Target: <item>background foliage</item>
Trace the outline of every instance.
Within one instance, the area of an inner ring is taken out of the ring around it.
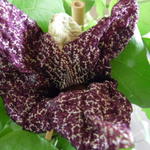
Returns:
[[[142,107],[142,110],[146,113],[148,118],[150,119],[150,57],[150,21],[149,16],[150,4],[150,0],[139,0],[139,12],[140,10],[138,26],[134,35],[125,50],[121,54],[120,56],[112,61],[112,76],[117,80],[119,84],[118,89],[127,96],[129,100],[133,103],[138,105]],[[44,134],[36,134],[25,131],[19,126],[14,123],[8,116],[5,110],[3,102],[0,97],[0,149],[5,150],[75,150],[68,141],[56,133],[54,135],[52,140],[48,141],[44,138]],[[44,32],[47,32],[48,28],[48,24],[53,15],[60,12],[65,12],[71,15],[71,9],[70,5],[73,0],[53,0],[55,1],[47,0],[8,0],[22,10],[27,14],[33,19],[34,19]],[[95,5],[97,12],[97,18],[100,18],[104,16],[104,11],[106,7],[106,3],[105,0],[83,0],[86,4],[86,13]],[[95,21],[91,16],[90,20],[85,29],[87,29],[96,23],[96,19]],[[112,7],[118,0],[116,0],[112,0],[109,6],[110,11]]]

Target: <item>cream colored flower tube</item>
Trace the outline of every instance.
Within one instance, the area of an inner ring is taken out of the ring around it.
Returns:
[[[84,24],[84,15],[85,7],[85,3],[79,0],[74,0],[72,3],[72,16],[75,21],[80,25],[83,26]]]

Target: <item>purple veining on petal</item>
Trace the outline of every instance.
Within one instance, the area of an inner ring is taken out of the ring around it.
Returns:
[[[98,22],[98,24],[88,31],[83,33],[78,39],[74,41],[67,44],[64,48],[64,49],[68,54],[70,62],[71,67],[70,72],[75,72],[77,77],[72,79],[72,82],[78,84],[86,81],[93,78],[96,74],[103,75],[103,76],[110,75],[110,60],[115,57],[120,53],[120,51],[124,49],[131,37],[132,37],[136,22],[137,18],[137,6],[135,0],[128,0],[128,2],[123,0],[119,0],[121,1],[117,4],[115,6],[110,17],[104,18]],[[72,83],[69,84],[72,85]],[[76,68],[78,69],[73,69]]]
[[[71,72],[70,75],[72,72],[75,74],[75,78],[73,75],[72,79],[69,80],[73,82],[68,83],[70,85],[76,84],[80,84],[85,82],[91,79],[95,76],[95,74],[94,70],[97,63],[101,54],[101,53],[98,47],[100,39],[103,37],[104,31],[108,30],[112,21],[113,21],[113,18],[105,18],[101,20],[100,20],[98,24],[94,27],[80,35],[79,38],[74,41],[70,42],[64,46],[64,50],[67,54],[69,58],[68,57],[70,68],[69,66],[70,70],[67,72]]]
[[[100,41],[99,48],[101,51],[101,55],[96,67],[95,70],[97,73],[103,68],[104,71],[105,69],[105,74],[110,74],[110,69],[111,71],[110,64],[109,65],[110,61],[111,60],[119,55],[119,54],[125,47],[128,43],[134,32],[135,27],[137,19],[137,14],[138,10],[136,1],[134,0],[120,0],[114,7],[112,11],[112,16],[110,16],[114,18],[114,20],[110,26],[110,27],[107,32],[106,31]],[[102,63],[102,67],[101,65]]]
[[[97,25],[82,34],[75,40],[66,44],[63,49],[59,48],[49,33],[43,33],[36,23],[30,19],[27,15],[5,0],[1,0],[0,7],[0,67],[0,95],[3,96],[6,108],[11,118],[25,129],[34,132],[44,132],[53,128],[65,137],[70,140],[75,147],[79,150],[115,150],[128,147],[132,145],[132,141],[130,135],[130,128],[129,126],[132,109],[131,105],[125,97],[121,93],[117,91],[117,83],[110,78],[110,60],[118,55],[124,48],[127,44],[133,33],[137,18],[137,6],[135,0],[120,0],[113,9],[110,17],[100,20]],[[83,85],[80,91],[71,88],[75,86],[78,90],[78,85]]]
[[[77,148],[79,150],[87,149],[92,150],[102,150],[107,149],[111,150],[111,144],[113,148],[119,145],[123,145],[118,148],[124,148],[125,144],[122,143],[121,138],[125,139],[126,143],[126,146],[130,146],[132,144],[131,139],[126,138],[126,136],[129,137],[129,129],[130,115],[132,111],[131,105],[125,97],[121,93],[116,90],[116,83],[107,81],[103,83],[94,83],[88,86],[87,90],[79,90],[72,92],[63,93],[58,96],[55,100],[56,104],[56,111],[54,108],[54,121],[53,119],[54,128],[73,143]],[[112,137],[106,134],[109,130],[113,130]],[[118,143],[117,135],[123,133],[119,140],[120,140],[120,143]],[[124,125],[124,129],[118,126]],[[97,119],[93,118],[97,117]],[[117,143],[116,145],[113,143]]]
[[[4,96],[7,92],[8,89],[9,91],[10,85],[9,87],[8,83],[10,80],[15,80],[15,79],[17,75],[16,71],[10,63],[8,63],[7,59],[3,57],[3,59],[1,55],[0,56],[0,96]]]
[[[20,85],[17,87],[20,91],[19,87],[21,84],[24,88],[21,90],[26,90],[28,91],[30,89],[35,90],[46,87],[51,87],[51,85],[48,77],[47,79],[43,74],[39,73],[35,73],[29,74],[25,73],[21,73],[6,59],[8,58],[3,57],[0,55],[0,88],[0,92],[5,93],[0,95],[5,97],[8,91],[12,88],[14,88],[13,84],[17,83]]]
[[[33,131],[36,132],[46,132],[46,131],[51,129],[51,120],[52,116],[46,114],[50,111],[51,113],[50,107],[48,107],[46,101],[48,99],[43,96],[43,97],[32,89],[28,90],[23,88],[25,88],[19,85],[14,85],[14,88],[13,88],[9,90],[7,95],[5,98],[5,102],[7,110],[12,119],[18,123],[20,125],[27,130]],[[19,87],[22,88],[23,90],[23,91],[17,88]],[[51,102],[49,101],[48,101],[49,103]]]
[[[46,74],[55,85],[59,88],[63,87],[62,86],[63,81],[66,77],[68,65],[67,59],[67,55],[61,50],[59,48],[53,40],[51,36],[47,33],[44,33],[36,44],[36,47],[38,51],[38,53],[35,58],[36,60],[33,64],[38,72],[42,71],[42,73]],[[67,84],[66,82],[65,84]]]
[[[6,56],[10,63],[12,63],[19,71],[24,72],[31,72],[33,68],[30,66],[30,62],[34,61],[33,56],[38,52],[34,50],[36,49],[32,49],[30,44],[31,42],[33,47],[34,45],[32,41],[36,42],[40,36],[42,32],[35,22],[28,18],[28,16],[14,6],[9,3],[5,0],[1,0],[0,7],[0,15],[1,13],[0,20],[1,25],[0,28],[1,33],[0,36],[0,54]]]

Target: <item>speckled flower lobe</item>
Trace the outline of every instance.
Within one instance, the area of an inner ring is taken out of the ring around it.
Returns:
[[[68,43],[60,50],[58,46],[51,35],[47,33],[43,33],[34,21],[30,19],[27,15],[5,0],[1,0],[0,3],[0,96],[3,97],[7,111],[11,118],[25,129],[31,131],[39,133],[54,129],[65,137],[70,140],[73,145],[79,150],[116,150],[119,148],[126,148],[133,145],[129,126],[132,109],[131,105],[125,97],[121,93],[117,91],[117,83],[110,78],[110,61],[117,56],[124,48],[133,34],[137,18],[137,6],[135,0],[121,0],[116,4],[112,10],[111,16],[101,19],[97,24],[89,30],[83,33],[76,39]],[[81,84],[81,89],[73,89]]]

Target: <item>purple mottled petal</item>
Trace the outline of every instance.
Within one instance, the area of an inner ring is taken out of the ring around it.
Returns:
[[[0,54],[0,96],[1,96],[5,97],[10,89],[14,88],[14,84],[19,84],[16,86],[18,89],[18,90],[22,89],[22,91],[24,91],[28,92],[29,89],[31,89],[35,91],[39,89],[51,87],[52,85],[50,83],[49,78],[48,78],[42,75],[44,74],[36,73],[37,72],[30,74],[25,73],[21,73],[16,69],[13,64],[8,61],[6,57],[2,57]],[[38,92],[40,92],[39,90]],[[20,89],[19,88],[20,86]]]
[[[100,20],[98,24],[94,27],[89,30],[90,31],[85,32],[79,36],[76,40],[69,43],[64,46],[64,51],[67,53],[70,67],[68,68],[71,70],[67,71],[71,74],[75,74],[75,76],[68,76],[72,79],[68,79],[67,83],[71,86],[74,84],[80,84],[85,82],[93,78],[94,78],[95,75],[94,70],[97,63],[101,54],[98,46],[99,44],[99,42],[102,37],[104,33],[104,31],[108,30],[113,20],[113,18],[105,18],[101,20]]]
[[[43,33],[36,23],[32,20],[24,13],[20,10],[5,0],[1,0],[0,7],[0,15],[1,13],[0,20],[0,32],[1,30],[0,39],[0,52],[1,56],[7,58],[7,61],[20,71],[20,72],[33,74],[37,72],[39,72],[47,76],[55,83],[57,83],[57,81],[61,82],[61,75],[65,69],[65,68],[64,64],[60,63],[66,61],[61,61],[64,57],[62,59],[63,53],[58,47],[52,39],[50,35],[46,33],[47,34]]]
[[[28,76],[20,75],[20,76],[15,78],[15,81],[9,81],[9,84],[10,88],[5,95],[4,98],[5,105],[8,112],[12,119],[17,123],[26,129],[31,131],[42,132],[49,130],[50,122],[46,121],[51,119],[51,117],[46,114],[48,110],[50,111],[47,104],[46,105],[47,98],[47,94],[46,96],[45,90],[52,92],[51,88],[52,88],[49,84],[49,80],[45,79],[47,78],[42,78],[42,76],[36,75],[32,75]]]
[[[96,72],[99,72],[103,65],[103,70],[106,70],[106,74],[109,74],[110,72],[110,65],[109,63],[111,59],[117,57],[119,54],[125,47],[128,43],[134,32],[135,27],[137,20],[138,10],[136,0],[120,0],[113,8],[111,17],[115,19],[114,20],[111,24],[109,29],[105,32],[99,43],[99,48],[101,51],[101,55],[96,67]],[[100,65],[103,64],[102,66]]]
[[[116,90],[116,83],[105,81],[107,82],[101,83],[94,83],[89,86],[87,90],[79,90],[72,92],[63,93],[58,96],[55,101],[57,106],[54,112],[53,124],[55,129],[64,136],[69,139],[78,150],[102,150],[106,149],[110,150],[114,150],[118,148],[122,148],[127,147],[132,145],[130,131],[129,127],[130,117],[132,110],[131,104],[128,101],[121,93]]]
[[[80,84],[85,82],[93,78],[97,75],[104,75],[102,76],[110,75],[110,60],[118,55],[124,48],[127,44],[133,34],[133,33],[137,19],[137,8],[136,1],[134,0],[120,0],[115,6],[113,9],[112,14],[110,17],[104,18],[98,22],[98,24],[86,32],[80,35],[78,39],[69,43],[64,46],[64,51],[68,53],[67,54],[69,58],[70,68],[69,72],[73,73],[71,74],[76,74],[76,76],[68,79],[68,84],[72,85],[75,84]]]
[[[46,33],[43,33],[41,30],[34,21],[30,19],[27,15],[17,8],[5,0],[1,0],[0,7],[0,32],[1,30],[0,39],[0,52],[1,56],[7,58],[7,59],[11,65],[12,64],[18,70],[23,73],[30,73],[30,74],[34,73],[39,72],[49,77],[50,80],[58,87],[62,88],[62,85],[67,84],[68,81],[64,81],[64,79],[68,77],[68,73],[67,73],[69,69],[67,57],[64,51],[60,50],[50,35]]]
[[[42,32],[35,22],[28,18],[28,16],[11,4],[5,0],[1,0],[0,5],[0,32],[1,30],[0,39],[0,54],[3,56],[7,57],[8,61],[14,65],[19,71],[26,72],[31,72],[32,70],[31,62],[34,61],[34,57],[37,52],[34,48],[33,48],[36,43],[32,43],[36,41],[37,41],[40,36]]]
[[[9,70],[7,73],[11,76],[9,76],[9,80],[13,80],[14,79],[10,77],[14,74],[14,70],[20,72],[20,73],[37,74],[43,74],[47,79],[47,76],[52,83],[59,87],[59,84],[64,77],[62,73],[67,71],[65,71],[67,67],[65,67],[66,60],[66,56],[64,56],[63,51],[60,51],[58,47],[53,40],[49,34],[45,33],[44,34],[34,21],[30,19],[27,15],[17,8],[5,0],[1,0],[0,7],[0,30],[1,34],[0,35],[0,57],[4,59],[5,57],[5,64],[0,65],[9,68]],[[1,74],[1,79],[5,80],[4,76],[6,76],[6,73],[4,69],[2,76]],[[1,81],[0,80],[0,84],[6,85]]]
[[[68,57],[64,51],[60,49],[59,48],[53,40],[51,36],[47,33],[43,34],[37,43],[36,47],[38,51],[38,52],[35,58],[37,60],[31,64],[35,67],[38,72],[42,72],[42,73],[47,75],[51,81],[52,82],[59,88],[62,89],[63,87],[62,85],[66,84],[67,86],[67,82],[64,81],[67,76],[69,76],[68,73],[69,68],[68,65]]]
[[[127,147],[132,145],[129,128],[130,116],[132,111],[132,107],[125,97],[116,90],[116,83],[106,81],[105,83],[94,83],[90,85],[87,89],[83,90],[78,90],[71,92],[67,92],[59,94],[59,96],[53,99],[47,98],[38,94],[35,90],[28,87],[28,83],[21,84],[19,79],[12,86],[14,87],[9,90],[7,95],[5,99],[5,104],[8,112],[13,120],[14,120],[24,128],[24,129],[36,132],[44,132],[53,128],[55,129],[71,141],[76,148],[80,150],[86,149],[93,150],[102,150],[106,148],[115,150],[115,148],[119,146],[121,148]]]
[[[6,58],[1,57],[1,54],[0,56],[0,96],[4,96],[7,92],[7,90],[9,90],[11,88],[8,83],[11,81],[14,81],[15,79],[18,75],[18,74],[14,68],[11,64],[11,63],[8,62]]]
[[[115,124],[111,122],[103,121],[97,116],[90,116],[90,115],[86,117],[88,117],[91,123],[91,125],[93,128],[93,132],[97,134],[94,135],[95,140],[92,141],[90,147],[87,149],[102,150],[117,150],[121,148],[124,148],[133,147],[133,138],[130,130],[125,124],[115,123]]]

